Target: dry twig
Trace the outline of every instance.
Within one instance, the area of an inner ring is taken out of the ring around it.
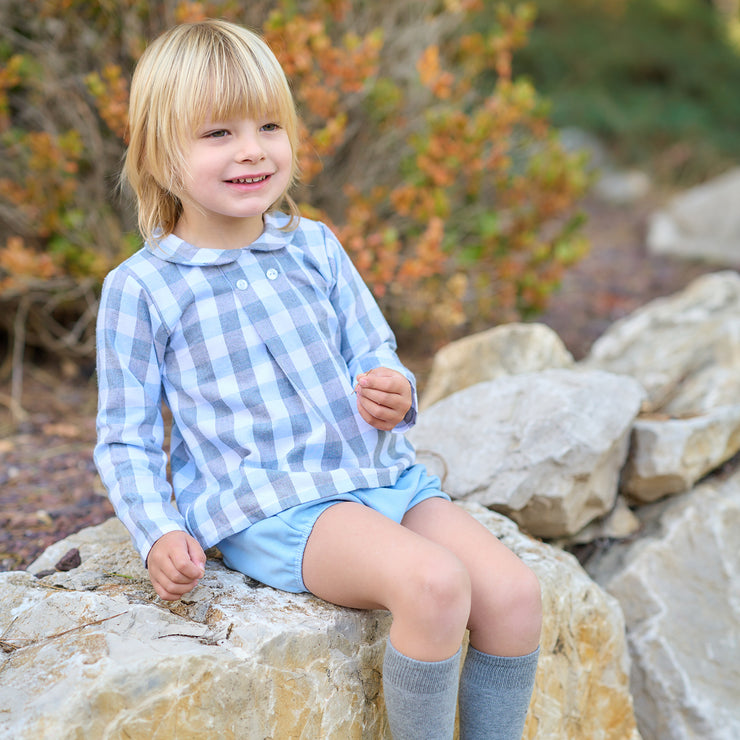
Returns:
[[[124,615],[127,612],[123,612],[97,620],[79,625],[63,631],[49,635],[36,638],[6,638],[3,636],[0,640],[0,648],[4,652],[13,652],[16,650],[44,643],[91,626],[95,626]],[[27,644],[18,645],[14,645],[13,642],[22,642]]]

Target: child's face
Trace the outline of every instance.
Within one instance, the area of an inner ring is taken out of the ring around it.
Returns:
[[[242,247],[257,238],[263,230],[262,216],[285,192],[291,179],[292,163],[292,151],[288,135],[280,125],[269,118],[257,119],[246,118],[223,121],[207,121],[195,132],[184,163],[185,179],[185,191],[181,195],[183,213],[174,232],[197,246]]]

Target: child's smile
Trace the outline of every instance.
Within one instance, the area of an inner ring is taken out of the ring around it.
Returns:
[[[263,182],[270,176],[265,174],[264,176],[249,178],[233,178],[230,182],[237,184],[243,184],[252,185]]]
[[[263,228],[262,215],[283,196],[290,182],[292,171],[292,151],[287,133],[279,124],[268,120],[246,118],[227,121],[208,121],[199,128],[192,141],[185,162],[185,189],[182,195],[183,212],[174,233],[197,247],[234,248],[246,246],[259,236]]]

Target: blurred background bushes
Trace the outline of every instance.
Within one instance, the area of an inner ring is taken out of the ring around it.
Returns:
[[[216,16],[236,20],[262,32],[281,60],[292,82],[304,124],[303,181],[297,197],[305,214],[325,219],[334,227],[397,330],[432,343],[496,321],[520,318],[542,309],[565,268],[585,252],[574,205],[588,182],[580,157],[564,152],[547,119],[547,107],[529,82],[511,76],[512,55],[525,44],[534,15],[529,5],[502,5],[487,13],[485,28],[476,19],[483,4],[462,0],[435,3],[407,0],[387,4],[337,0],[280,0],[272,2],[141,0],[6,0],[0,9],[0,322],[18,349],[20,340],[59,353],[91,357],[95,294],[105,273],[139,245],[131,203],[117,191],[117,177],[125,142],[126,100],[131,71],[147,40],[174,23]]]
[[[740,2],[736,0],[536,0],[538,18],[527,45],[515,59],[515,73],[530,76],[538,90],[552,101],[551,121],[557,126],[577,126],[599,137],[622,164],[650,169],[652,175],[669,185],[689,185],[727,168],[727,161],[740,158],[740,96],[737,91],[740,78]]]
[[[128,86],[132,69],[148,40],[173,23],[223,16],[259,30],[273,47],[291,79],[303,121],[302,184],[297,195],[304,214],[326,220],[334,227],[404,342],[417,340],[428,347],[497,322],[533,317],[546,306],[563,273],[587,252],[577,205],[590,180],[584,157],[563,150],[556,132],[558,126],[578,126],[603,138],[619,161],[658,170],[666,180],[698,179],[737,155],[740,144],[734,130],[740,99],[735,91],[740,62],[735,45],[737,10],[735,0],[550,0],[498,3],[469,0],[399,0],[389,3],[342,0],[219,0],[184,2],[172,0],[6,0],[0,7],[0,341],[5,341],[4,368],[17,367],[26,344],[88,364],[93,353],[94,315],[102,276],[140,245],[131,201],[119,193],[117,179],[124,148]]]

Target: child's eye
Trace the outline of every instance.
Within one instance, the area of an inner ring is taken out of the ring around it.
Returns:
[[[222,129],[211,131],[205,135],[205,138],[222,138],[226,136],[228,132]]]
[[[266,132],[272,132],[276,131],[280,129],[280,125],[277,123],[267,123],[262,126],[261,129]]]

